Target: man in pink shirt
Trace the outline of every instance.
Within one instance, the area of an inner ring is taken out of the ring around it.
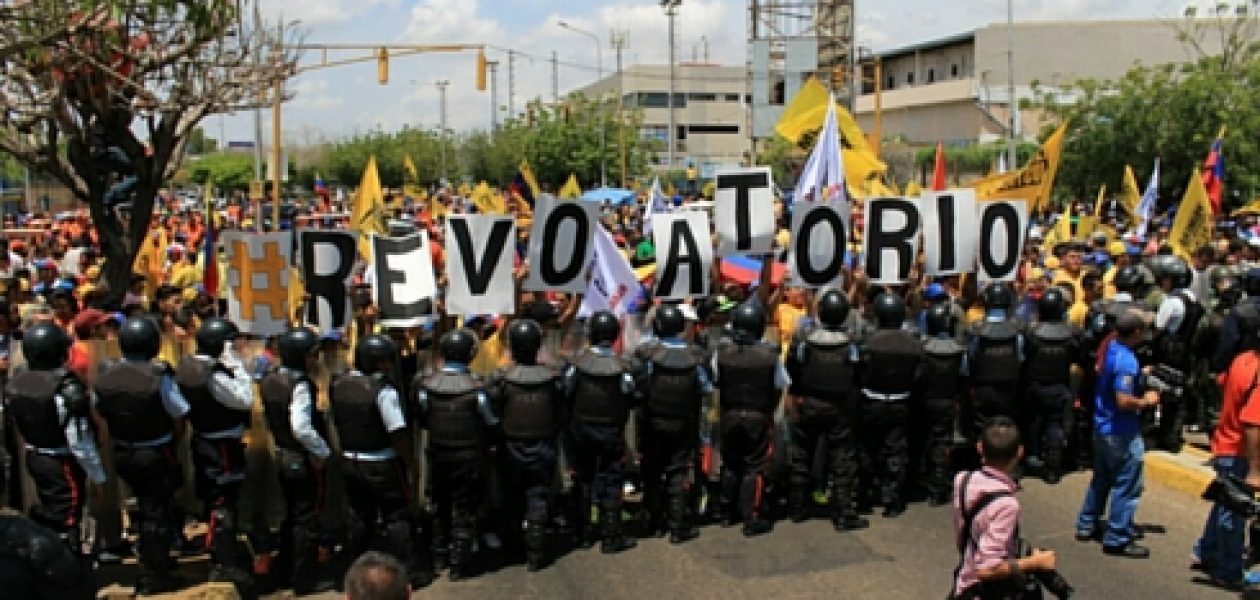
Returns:
[[[1036,549],[1027,557],[1018,558],[1020,505],[1015,496],[1017,485],[1012,474],[1024,456],[1018,430],[1013,421],[1006,417],[996,417],[986,425],[977,446],[983,461],[982,469],[957,474],[954,485],[954,516],[957,547],[962,555],[955,574],[952,598],[956,600],[978,600],[1007,597],[1010,591],[1022,588],[1023,572],[1054,571],[1056,564],[1055,552]]]

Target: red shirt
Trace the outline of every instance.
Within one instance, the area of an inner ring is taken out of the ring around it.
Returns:
[[[1223,399],[1219,422],[1214,432],[1211,443],[1212,454],[1216,456],[1244,456],[1243,444],[1244,426],[1260,426],[1260,385],[1257,385],[1258,367],[1260,367],[1260,356],[1253,350],[1241,354],[1234,359],[1229,368],[1220,378]]]

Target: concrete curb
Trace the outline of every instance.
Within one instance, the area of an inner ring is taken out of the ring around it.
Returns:
[[[1186,445],[1182,452],[1176,454],[1158,450],[1148,451],[1144,457],[1144,474],[1147,481],[1156,483],[1164,487],[1198,498],[1216,475],[1209,464],[1211,454],[1194,446]]]

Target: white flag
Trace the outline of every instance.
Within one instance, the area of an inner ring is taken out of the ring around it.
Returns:
[[[665,197],[660,186],[659,175],[653,181],[645,209],[645,213],[642,222],[644,236],[651,235],[653,224],[653,218],[656,213],[667,212],[668,210]]]
[[[609,310],[619,317],[628,313],[633,305],[641,296],[641,286],[632,267],[617,247],[610,233],[604,227],[596,227],[594,238],[594,255],[592,261],[591,277],[579,312],[579,316],[587,316],[597,311]]]
[[[1141,219],[1137,229],[1138,236],[1145,237],[1150,219],[1153,215],[1158,199],[1158,195],[1160,160],[1156,158],[1154,168],[1147,186],[1139,203],[1137,209],[1137,215]]]
[[[812,152],[794,190],[793,201],[829,202],[845,198],[843,194],[845,179],[834,101],[828,102],[828,110],[823,127]],[[847,209],[842,209],[847,216]]]

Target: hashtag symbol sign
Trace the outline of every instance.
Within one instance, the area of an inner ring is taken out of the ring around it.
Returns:
[[[288,313],[288,292],[281,279],[288,265],[287,260],[279,254],[279,243],[262,243],[264,254],[261,259],[254,258],[250,252],[250,244],[245,240],[238,239],[232,242],[232,249],[239,276],[231,290],[238,300],[242,319],[251,321],[255,319],[255,308],[261,304],[269,307],[271,319],[283,319]],[[255,287],[255,275],[266,275],[266,284],[261,287]]]

